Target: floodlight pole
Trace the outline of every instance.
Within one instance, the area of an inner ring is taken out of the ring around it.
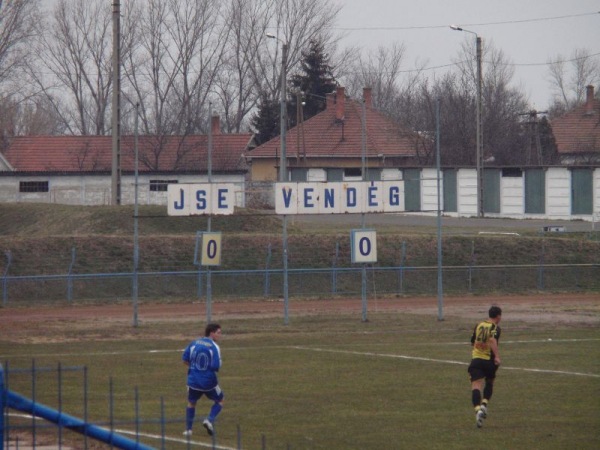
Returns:
[[[440,100],[438,97],[436,100],[436,158],[437,180],[437,271],[438,315],[438,320],[440,321],[444,320],[443,309],[443,301],[442,254],[441,212],[442,208],[441,201],[441,167],[440,144]]]
[[[281,81],[280,92],[281,96],[280,101],[280,151],[279,174],[279,182],[283,183],[288,181],[287,171],[286,138],[286,114],[287,110],[286,99],[286,87],[287,83],[286,71],[288,52],[288,44],[270,32],[265,35],[272,39],[276,39],[280,41],[282,46]],[[282,226],[283,268],[283,286],[284,308],[284,324],[289,324],[289,292],[288,269],[288,247],[287,224],[287,215],[283,215]]]
[[[134,145],[135,155],[134,170],[135,174],[134,189],[134,241],[133,270],[133,285],[132,289],[133,293],[133,326],[138,328],[138,304],[139,282],[138,278],[139,260],[139,205],[138,201],[139,171],[139,147],[138,143],[139,127],[139,103],[137,103],[135,109],[135,126]]]
[[[120,50],[120,0],[113,0],[113,15],[112,19],[113,27],[113,50],[112,59],[113,79],[112,83],[113,87],[112,96],[112,156],[111,179],[111,203],[114,205],[121,205],[121,139],[120,135],[121,131],[121,117],[120,93],[121,95],[120,76],[121,59]]]
[[[484,217],[483,196],[484,191],[483,184],[483,137],[482,114],[482,39],[477,33],[467,30],[455,25],[450,25],[450,28],[457,31],[463,31],[475,35],[476,41],[477,87],[476,116],[476,165],[477,187],[477,217]]]

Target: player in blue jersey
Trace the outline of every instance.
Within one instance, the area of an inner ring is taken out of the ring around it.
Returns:
[[[221,335],[221,326],[216,323],[209,323],[205,329],[205,337],[196,339],[190,343],[184,351],[182,357],[183,362],[188,368],[187,384],[188,390],[188,402],[186,410],[186,430],[183,435],[191,436],[197,401],[204,395],[214,402],[210,410],[208,417],[204,419],[203,424],[210,436],[214,434],[214,422],[222,407],[224,395],[218,383],[217,373],[221,365],[221,358],[220,349],[217,343]]]

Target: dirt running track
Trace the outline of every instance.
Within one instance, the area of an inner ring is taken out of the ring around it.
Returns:
[[[503,307],[505,320],[521,320],[552,323],[579,324],[586,326],[600,326],[600,293],[582,294],[541,294],[521,296],[488,296],[444,297],[443,302],[443,317],[456,316],[480,318],[493,303]],[[0,318],[2,339],[10,336],[11,331],[27,322],[29,327],[33,323],[66,322],[74,321],[131,322],[133,317],[133,307],[127,303],[114,306],[71,306],[0,309]],[[141,301],[138,307],[138,319],[141,323],[198,320],[203,321],[206,316],[206,305],[199,302],[181,303],[145,304]],[[283,317],[284,311],[283,301],[253,301],[244,300],[228,302],[220,301],[212,304],[212,319],[223,321],[228,318]],[[398,298],[367,298],[368,314],[388,311],[430,315],[438,318],[438,299],[434,297],[402,297]],[[315,300],[289,300],[289,317],[327,313],[357,314],[361,318],[362,302],[360,298],[349,299]]]

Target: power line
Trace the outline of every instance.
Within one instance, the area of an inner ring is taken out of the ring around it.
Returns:
[[[557,60],[548,62],[534,63],[507,63],[501,65],[503,66],[519,67],[530,66],[549,66],[553,64],[571,62],[593,57],[597,57],[600,56],[600,52],[595,53],[571,59]],[[410,73],[427,71],[441,69],[468,63],[468,60],[467,60],[442,65],[402,70],[397,71],[397,73]],[[392,72],[383,72],[389,74]],[[358,73],[356,72],[349,72],[352,73]]]
[[[577,14],[557,16],[541,18],[527,19],[507,21],[476,23],[469,23],[461,24],[462,27],[484,26],[495,25],[501,25],[523,23],[539,22],[543,21],[556,20],[570,18],[589,16],[600,14],[600,11],[594,12]],[[383,26],[367,27],[334,27],[334,29],[345,31],[374,31],[397,30],[412,30],[429,29],[448,28],[448,24],[442,25],[417,26],[395,27],[387,27]]]

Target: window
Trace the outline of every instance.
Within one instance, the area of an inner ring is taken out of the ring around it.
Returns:
[[[304,168],[291,168],[290,171],[290,181],[295,182],[306,182],[308,179],[308,169]]]
[[[521,178],[523,174],[522,170],[518,168],[503,168],[502,171],[502,177],[506,177]]]
[[[161,192],[165,192],[168,190],[167,188],[169,184],[177,184],[179,180],[150,180],[150,191]]]
[[[362,179],[362,169],[360,168],[345,168],[344,171],[344,177],[347,178],[358,178]]]
[[[49,192],[49,181],[21,181],[19,185],[19,191],[24,193],[29,192]]]

